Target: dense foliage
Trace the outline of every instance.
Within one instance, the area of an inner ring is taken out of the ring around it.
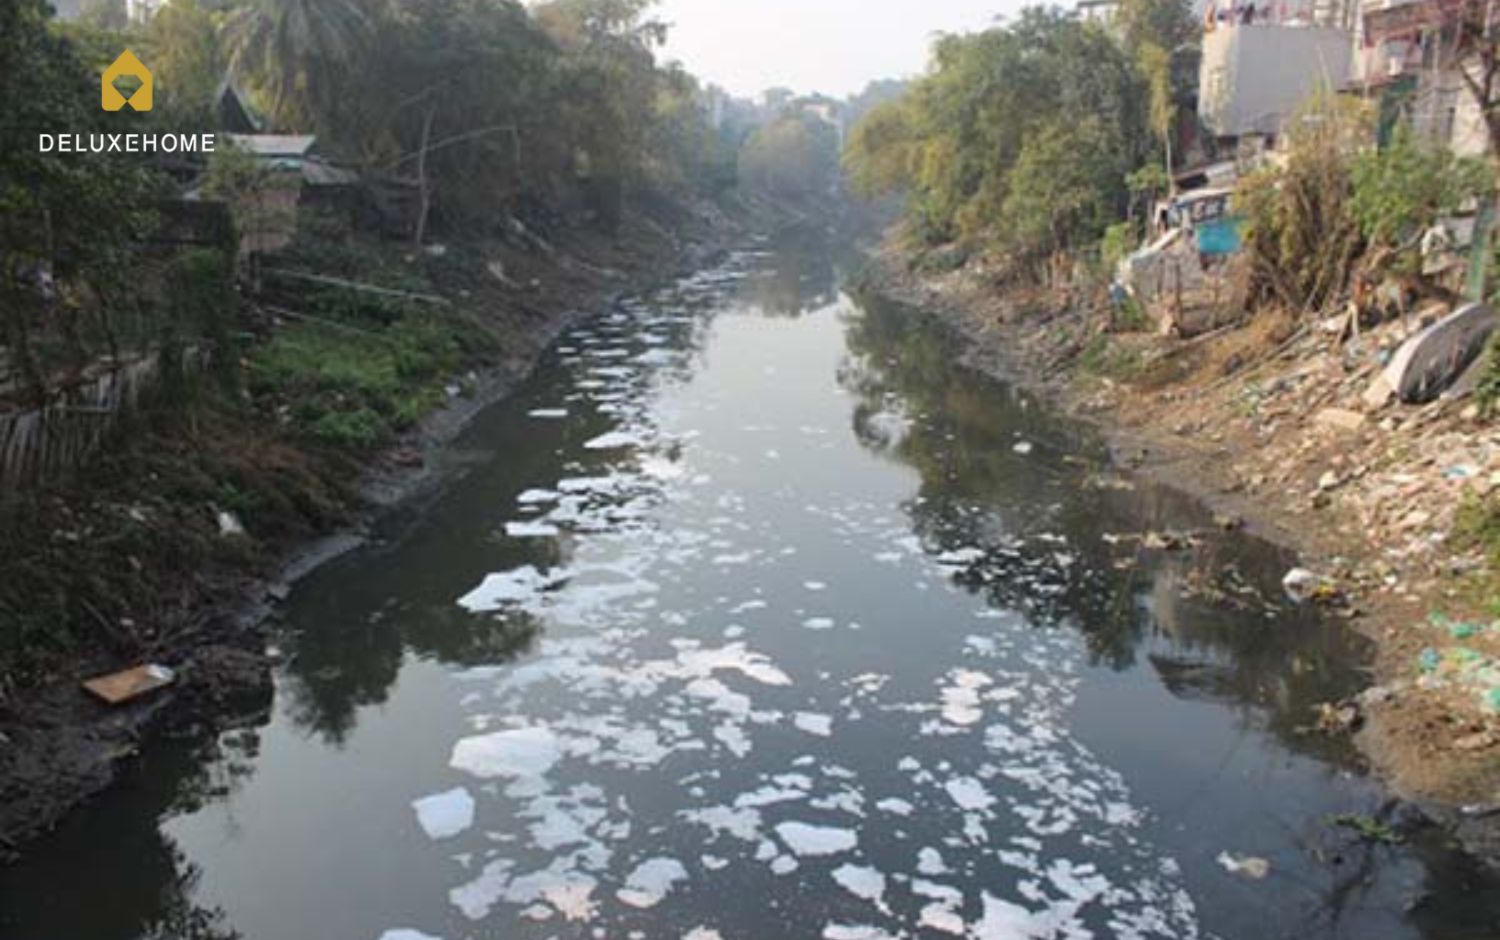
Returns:
[[[832,125],[811,114],[792,112],[781,116],[759,130],[749,139],[739,158],[740,180],[750,189],[789,199],[803,198],[827,193],[839,183],[838,150],[836,132]]]
[[[1172,132],[1177,94],[1170,71],[1175,49],[1194,33],[1185,5],[1170,0],[1135,0],[1125,5],[1129,30],[1115,31],[1073,18],[1058,9],[1029,8],[1010,24],[969,35],[942,37],[936,42],[929,73],[900,98],[875,107],[854,130],[844,160],[854,186],[865,193],[906,192],[911,229],[922,242],[935,245],[957,240],[993,244],[1024,265],[1099,241],[1109,223],[1124,215],[1128,204],[1127,174],[1158,157],[1161,139]]]

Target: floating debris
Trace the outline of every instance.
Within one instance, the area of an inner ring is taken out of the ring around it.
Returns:
[[[1217,857],[1216,861],[1230,873],[1254,880],[1263,880],[1270,874],[1270,862],[1264,858],[1249,856],[1234,856],[1226,852],[1221,852]]]

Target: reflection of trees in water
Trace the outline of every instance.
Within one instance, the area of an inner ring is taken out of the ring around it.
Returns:
[[[785,316],[797,316],[826,307],[837,301],[836,254],[821,233],[788,233],[768,247],[772,255],[763,270],[752,275],[747,284],[748,298],[766,313]]]
[[[354,727],[360,708],[384,703],[398,676],[408,650],[418,656],[462,666],[504,664],[529,649],[539,631],[538,623],[523,613],[475,614],[457,606],[450,597],[383,606],[351,629],[312,630],[298,642],[296,657],[289,666],[283,688],[289,698],[288,713],[297,725],[320,734],[329,744],[342,744]]]
[[[86,937],[101,940],[231,940],[241,936],[227,924],[223,911],[194,903],[202,873],[162,830],[161,821],[198,809],[233,792],[252,776],[260,733],[252,727],[214,738],[178,740],[153,748],[111,792],[64,822],[52,837],[32,849],[25,864],[0,874],[4,903],[0,915],[0,933],[7,924],[47,924],[49,937]],[[107,904],[77,904],[74,886],[89,874],[79,869],[80,859],[87,859],[88,872],[104,872],[111,880]]]
[[[1347,754],[1343,744],[1298,732],[1312,722],[1316,705],[1355,689],[1361,647],[1349,632],[1306,611],[1285,608],[1274,588],[1290,559],[1280,551],[1249,538],[1209,531],[1204,511],[1181,493],[1143,483],[1133,490],[1090,485],[1103,457],[1091,457],[1086,442],[1019,393],[956,366],[954,341],[940,324],[907,308],[868,298],[848,326],[851,357],[841,368],[840,382],[858,397],[853,426],[859,440],[919,470],[920,492],[907,506],[915,532],[932,553],[975,548],[983,554],[954,574],[955,581],[999,607],[1021,612],[1038,625],[1065,625],[1083,632],[1094,661],[1124,670],[1144,653],[1166,688],[1181,697],[1207,699],[1242,707],[1245,721],[1260,720],[1293,748]],[[1181,553],[1142,552],[1140,534],[1201,526],[1200,543]],[[1013,450],[1020,439],[1036,442],[1065,440],[1083,459],[1049,460],[1042,445],[1026,456]],[[887,426],[875,418],[895,410],[917,419],[894,444]]]

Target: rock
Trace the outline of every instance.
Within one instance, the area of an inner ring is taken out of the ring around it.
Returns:
[[[1398,694],[1397,689],[1392,686],[1377,685],[1365,690],[1358,695],[1357,699],[1361,706],[1368,709],[1394,701]]]
[[[1373,411],[1385,406],[1394,397],[1394,389],[1384,375],[1380,374],[1372,381],[1370,385],[1362,395],[1362,399],[1366,406]]]
[[[1456,750],[1470,752],[1492,748],[1498,741],[1493,733],[1485,731],[1461,737],[1453,741],[1452,747]]]
[[[218,511],[216,518],[218,527],[221,536],[241,536],[246,534],[246,530],[236,514],[228,511]]]
[[[1330,470],[1324,473],[1320,478],[1318,482],[1318,489],[1325,492],[1336,488],[1343,482],[1336,472]]]
[[[1350,410],[1337,408],[1325,408],[1317,414],[1315,420],[1319,425],[1349,432],[1357,431],[1363,426],[1365,419],[1364,415]]]
[[[1484,304],[1468,304],[1415,335],[1400,347],[1382,375],[1401,401],[1411,403],[1430,401],[1450,386],[1479,355],[1498,324],[1492,308]]]

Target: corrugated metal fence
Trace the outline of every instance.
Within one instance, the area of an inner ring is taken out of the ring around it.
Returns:
[[[44,406],[24,410],[0,411],[0,491],[18,489],[59,478],[82,466],[97,450],[119,421],[138,406],[140,401],[159,381],[160,357],[153,353],[111,367],[101,367],[58,393]],[[199,357],[190,354],[184,358],[190,362]]]

